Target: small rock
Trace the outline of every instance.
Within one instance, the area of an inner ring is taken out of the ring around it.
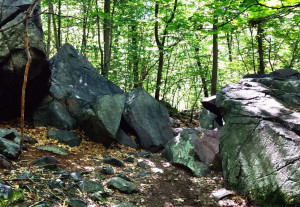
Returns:
[[[32,165],[36,165],[44,167],[49,169],[53,169],[57,168],[57,162],[58,162],[56,158],[52,156],[44,156],[39,158],[33,162],[32,161]]]
[[[56,181],[50,181],[47,185],[52,189],[56,189],[54,188],[59,189],[65,188],[63,187],[65,186],[64,182],[60,181],[62,180],[58,180]]]
[[[126,180],[119,177],[116,177],[112,178],[108,181],[107,186],[109,188],[116,189],[120,191],[120,192],[127,193],[133,193],[138,192],[138,190],[136,186],[132,183]]]
[[[144,177],[150,175],[150,172],[148,171],[141,171],[141,173],[140,171],[136,177],[139,178]]]
[[[132,157],[128,157],[124,159],[124,162],[133,163],[134,163],[134,159]]]
[[[41,179],[37,176],[28,171],[25,171],[19,175],[17,179],[22,180],[27,180],[25,179],[33,180],[37,180]]]
[[[218,201],[228,196],[234,195],[237,194],[233,191],[228,190],[224,188],[220,189],[218,189],[213,191],[212,194],[212,195],[216,201]]]
[[[112,207],[134,207],[135,205],[129,202],[121,202],[123,203],[113,204]]]
[[[67,150],[63,148],[54,146],[37,146],[37,149],[43,150],[51,152],[55,154],[64,155],[62,156],[67,156],[69,154]]]
[[[126,154],[131,155],[132,155],[137,158],[138,156],[139,155],[135,152],[129,152]]]
[[[77,146],[80,145],[80,140],[77,134],[73,132],[65,131],[66,130],[49,129],[47,133],[47,137],[50,138],[57,140],[61,143],[68,145],[71,147]]]
[[[0,168],[3,169],[8,169],[10,170],[15,169],[9,160],[7,160],[5,156],[0,154]]]
[[[87,206],[86,202],[81,199],[77,198],[72,198],[74,197],[66,199],[66,204],[68,204],[68,206],[73,207],[85,207]]]
[[[84,179],[83,178],[81,174],[81,172],[72,172],[70,175],[71,178],[76,181],[80,181]]]
[[[110,164],[117,167],[125,167],[125,165],[121,160],[114,158],[105,158],[101,161],[106,164]]]
[[[0,196],[3,196],[5,200],[6,199],[7,199],[11,196],[12,196],[13,191],[11,187],[7,185],[1,184],[0,182]]]
[[[139,157],[150,158],[152,154],[149,152],[139,152],[138,155]]]
[[[52,207],[52,205],[46,203],[42,203],[40,204],[33,206],[35,207]]]
[[[117,177],[119,177],[128,181],[132,181],[131,180],[129,177],[128,178],[124,172],[121,172],[117,174]]]
[[[95,192],[102,191],[104,190],[103,186],[98,182],[93,181],[89,180],[82,180],[84,181],[80,181],[78,185],[82,192],[87,193],[91,193]]]
[[[19,145],[12,141],[2,138],[0,138],[0,154],[1,154],[8,158],[9,159],[14,159],[18,157],[19,153],[19,149],[20,149]]]
[[[139,162],[138,161],[137,166],[144,169],[145,167],[146,169],[147,164],[144,162]]]
[[[101,173],[108,175],[113,175],[114,173],[114,169],[110,166],[105,166],[101,169]]]
[[[95,201],[103,202],[104,199],[101,193],[100,192],[97,192],[93,193],[91,198]]]
[[[68,179],[70,177],[70,173],[68,171],[62,170],[57,171],[53,172],[53,174],[58,174],[59,175],[58,178],[61,179]]]

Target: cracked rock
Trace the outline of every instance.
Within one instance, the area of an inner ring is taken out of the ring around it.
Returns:
[[[300,85],[300,73],[292,70],[279,70],[263,77],[242,79],[238,84],[233,84],[225,86],[217,95],[217,106],[220,110],[224,119],[225,123],[220,133],[220,151],[222,158],[222,163],[224,178],[227,186],[249,196],[253,200],[262,205],[280,204],[281,206],[292,205],[298,206],[300,202],[300,117],[299,109],[300,105],[299,97]]]

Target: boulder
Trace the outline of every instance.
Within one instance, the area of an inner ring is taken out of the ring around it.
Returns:
[[[116,140],[119,144],[130,147],[136,149],[138,149],[137,143],[136,143],[134,139],[133,139],[129,136],[120,128],[119,129],[116,136]]]
[[[219,131],[218,129],[212,130],[206,130],[202,129],[201,132],[202,132],[201,136],[194,140],[194,150],[197,154],[201,162],[205,163],[206,164],[212,169],[216,171],[222,171],[222,166],[221,159],[219,151],[219,143],[220,145],[219,138]]]
[[[50,169],[54,169],[57,168],[57,163],[58,163],[57,159],[53,156],[45,156],[41,157],[31,163],[33,165],[35,165]]]
[[[57,140],[61,143],[68,145],[72,147],[80,145],[81,140],[77,134],[73,132],[64,131],[64,130],[51,129],[47,131],[47,137],[50,138]]]
[[[205,109],[202,109],[199,115],[200,126],[201,128],[211,130],[219,127],[221,126],[217,123],[216,118],[217,120],[217,115],[216,115],[208,110],[204,108]]]
[[[249,196],[259,204],[278,205],[284,206],[291,205],[297,206],[300,205],[300,120],[299,106],[300,75],[297,71],[291,70],[280,70],[259,78],[251,78],[243,79],[237,84],[226,85],[217,95],[217,105],[221,112],[225,122],[225,126],[221,128],[220,137],[220,151],[222,160],[224,179],[227,186]]]
[[[0,138],[0,153],[9,159],[14,159],[18,158],[20,150],[19,144],[16,144],[15,142],[2,138]]]
[[[92,140],[99,143],[103,143],[105,146],[109,146],[112,141],[116,139],[117,133],[119,128],[124,107],[125,100],[126,98],[125,94],[116,94],[112,95],[105,95],[97,97],[90,105],[87,109],[84,110],[80,116],[79,120],[80,126]]]
[[[15,168],[9,160],[7,160],[7,159],[4,155],[0,154],[0,169],[7,169],[11,170],[15,169]]]
[[[27,61],[27,57],[25,53],[24,38],[24,28],[22,23],[6,30],[0,34],[0,48],[1,46],[0,56],[0,119],[5,120],[20,117],[20,103],[24,72]],[[32,58],[31,66],[30,66],[26,91],[26,112],[29,117],[38,106],[49,90],[49,79],[50,73],[49,64],[45,50],[45,46],[43,42],[43,31],[39,15],[41,11],[38,3],[33,9],[32,17],[28,21],[28,34],[30,51]],[[0,28],[4,29],[9,27],[24,19],[26,11],[33,1],[30,0],[24,0],[20,1],[4,1],[1,14],[2,18],[1,19]],[[1,0],[1,6],[3,1]]]
[[[60,129],[74,129],[77,125],[77,121],[84,108],[86,108],[97,96],[116,94],[122,94],[123,92],[120,88],[104,78],[99,73],[87,60],[84,56],[77,51],[74,47],[69,44],[64,44],[59,50],[57,54],[50,60],[51,78],[50,97],[47,97],[34,115],[34,126],[45,126],[49,125],[54,126]],[[53,107],[55,107],[59,108],[61,110],[57,111]],[[60,125],[56,123],[66,123]],[[49,116],[52,119],[48,120]]]
[[[194,175],[198,177],[202,177],[206,175],[206,174],[210,172],[209,167],[208,165],[203,162],[201,162],[194,149],[194,144],[195,140],[199,138],[202,135],[199,131],[191,129],[185,129],[177,136],[167,143],[162,153],[162,157],[166,158],[169,161],[173,164],[175,164],[183,166],[189,169]]]
[[[173,133],[170,125],[169,116],[166,108],[162,105],[150,95],[146,91],[140,87],[138,87],[129,92],[128,93],[123,114],[124,119],[127,123],[134,131],[137,136],[137,140],[141,148],[154,152],[161,150],[169,140],[173,138]],[[128,129],[121,129],[125,131]]]
[[[210,97],[206,97],[201,100],[201,103],[205,109],[206,109],[212,113],[216,116],[214,120],[216,121],[219,126],[223,126],[222,116],[220,111],[217,106],[216,101],[216,95],[214,95]]]

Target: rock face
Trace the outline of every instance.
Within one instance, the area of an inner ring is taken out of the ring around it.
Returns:
[[[208,165],[203,162],[201,162],[199,157],[194,149],[194,144],[197,139],[201,136],[201,132],[191,129],[184,129],[180,134],[170,141],[169,141],[165,147],[165,148],[162,153],[162,157],[166,158],[169,161],[173,164],[178,164],[186,167],[192,171],[194,175],[198,177],[202,177],[206,175],[206,174],[210,172]]]
[[[131,128],[133,129],[137,136],[137,140],[141,148],[154,152],[161,150],[168,141],[173,138],[173,133],[170,125],[169,116],[167,111],[165,107],[163,106],[143,89],[138,87],[128,93],[123,114],[124,119]],[[123,130],[127,132],[127,129]]]
[[[96,97],[104,95],[118,94],[122,94],[123,92],[120,88],[100,75],[92,65],[86,59],[83,55],[76,51],[74,47],[69,44],[65,44],[60,49],[56,55],[50,60],[51,76],[50,96],[44,99],[43,104],[39,108],[34,115],[34,126],[53,126],[62,129],[70,130],[77,127],[77,120],[84,108],[88,106]]]
[[[23,82],[24,70],[27,62],[27,58],[24,49],[24,29],[22,23],[5,31],[0,34],[0,101],[0,119],[3,120],[19,117],[20,113],[20,104],[21,90]],[[41,22],[39,20],[40,6],[36,5],[33,10],[33,18],[30,18],[28,22],[28,32],[30,51],[32,57],[32,61],[29,73],[26,94],[26,112],[29,116],[35,110],[49,90],[49,81],[50,71],[43,41],[43,34]],[[26,11],[33,1],[30,0],[24,0],[20,1],[4,1],[0,28],[3,29],[15,24],[21,20],[24,19]],[[0,0],[0,4],[2,5],[3,0]]]
[[[217,96],[217,106],[221,111],[226,125],[221,129],[220,138],[220,148],[223,164],[223,172],[226,184],[230,187],[249,196],[258,203],[265,204],[274,204],[285,206],[289,204],[297,206],[300,205],[300,111],[300,75],[297,71],[291,70],[279,70],[263,77],[242,79],[238,84],[229,85],[223,88]]]

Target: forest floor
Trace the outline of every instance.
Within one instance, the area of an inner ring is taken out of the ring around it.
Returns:
[[[230,195],[218,201],[213,197],[213,192],[220,191],[225,188],[221,172],[212,172],[205,177],[201,178],[192,177],[192,174],[184,169],[172,165],[162,158],[159,153],[148,156],[132,156],[140,151],[115,144],[111,148],[106,148],[99,144],[93,143],[86,137],[82,131],[76,131],[80,136],[82,141],[79,147],[69,147],[51,139],[47,139],[46,133],[49,128],[44,127],[34,128],[30,125],[26,125],[25,133],[28,135],[30,142],[26,143],[27,149],[23,151],[19,159],[12,162],[16,170],[0,170],[0,183],[4,184],[8,184],[14,189],[18,189],[23,195],[6,202],[1,201],[0,206],[34,206],[44,202],[49,203],[53,206],[67,206],[64,202],[69,195],[67,190],[73,185],[64,180],[64,187],[60,189],[51,189],[48,185],[50,181],[57,180],[57,176],[53,171],[44,169],[30,164],[41,156],[51,155],[56,157],[59,169],[71,172],[80,172],[85,179],[100,181],[104,187],[106,195],[101,202],[97,201],[88,193],[82,193],[77,189],[75,194],[87,203],[89,207],[106,206],[115,206],[119,203],[129,202],[135,206],[155,207],[190,206],[200,207],[213,206],[253,206],[248,202],[246,197],[237,195]],[[127,194],[120,193],[116,190],[108,189],[106,185],[109,179],[116,176],[120,172],[124,172],[136,186],[139,189],[139,193]],[[112,157],[123,160],[131,155],[135,160],[131,163],[125,163],[126,167],[113,167],[115,171],[114,175],[104,175],[100,171],[105,164],[100,161],[105,157]],[[59,146],[68,149],[69,155],[64,156],[37,149],[36,146],[45,145]],[[18,176],[25,171],[29,172],[39,177],[38,181],[32,178],[24,179],[18,179]],[[11,123],[1,122],[0,128],[14,128],[18,129],[16,122]],[[138,162],[142,162],[146,163],[146,168],[138,167]],[[192,125],[198,124],[196,120]]]

